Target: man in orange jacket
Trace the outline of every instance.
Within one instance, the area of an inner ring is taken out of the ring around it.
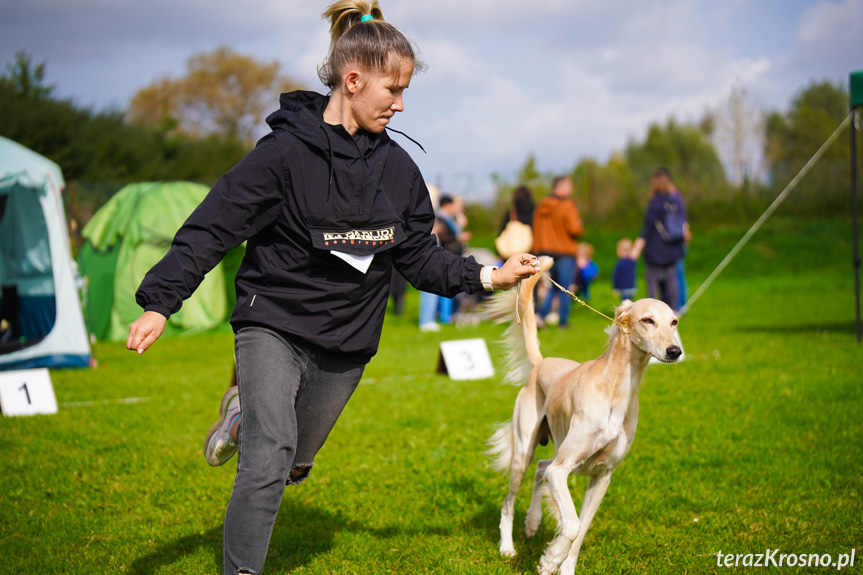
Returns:
[[[573,183],[569,176],[556,176],[553,181],[551,194],[539,202],[534,212],[533,227],[534,238],[533,253],[537,255],[547,255],[554,258],[554,264],[549,273],[553,280],[566,287],[573,282],[577,249],[577,240],[583,233],[583,225],[575,201],[571,198],[573,191]],[[538,314],[543,319],[550,312],[554,295],[560,296],[559,318],[559,327],[567,328],[571,298],[557,289],[552,289],[541,305]]]

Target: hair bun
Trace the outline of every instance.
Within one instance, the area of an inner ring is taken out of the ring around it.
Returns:
[[[400,62],[405,60],[413,62],[413,75],[421,71],[426,67],[419,59],[413,44],[397,29],[385,21],[377,0],[336,0],[323,12],[322,17],[330,22],[331,43],[329,53],[324,63],[318,68],[318,75],[322,82],[332,90],[336,89],[341,81],[341,75],[347,66],[357,66],[363,69],[389,73],[395,71]]]
[[[322,17],[330,22],[331,48],[335,43],[350,27],[367,19],[385,21],[377,0],[338,0],[333,3],[323,12]]]

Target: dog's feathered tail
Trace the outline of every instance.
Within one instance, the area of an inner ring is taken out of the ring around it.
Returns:
[[[517,288],[504,292],[499,292],[492,297],[488,306],[489,314],[497,323],[510,322],[503,339],[507,351],[506,362],[506,373],[503,381],[515,385],[523,385],[531,369],[543,360],[539,347],[533,297],[534,288],[542,276],[538,273],[520,282]],[[540,269],[545,272],[552,267],[553,259],[549,257],[539,257]]]
[[[512,420],[500,425],[492,436],[485,442],[489,447],[484,453],[492,459],[491,465],[493,469],[500,472],[504,472],[509,470],[512,461],[513,441],[513,437]]]
[[[542,361],[538,339],[533,297],[534,288],[542,276],[538,273],[520,282],[519,288],[495,294],[492,298],[488,307],[489,314],[497,323],[510,322],[503,339],[507,351],[505,383],[523,386],[530,374],[531,369]],[[500,425],[486,443],[490,447],[484,453],[491,457],[493,469],[503,472],[509,470],[512,463],[514,435],[513,420]],[[539,258],[541,271],[547,271],[551,266],[554,259],[547,257]]]

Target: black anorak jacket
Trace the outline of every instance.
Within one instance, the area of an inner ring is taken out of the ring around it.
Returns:
[[[352,136],[341,126],[326,125],[322,117],[329,98],[313,92],[300,91],[281,95],[281,108],[266,119],[272,129],[243,160],[222,176],[177,233],[166,256],[148,272],[135,296],[139,306],[170,318],[229,250],[247,241],[244,259],[235,279],[237,303],[230,321],[235,331],[245,326],[264,326],[328,353],[357,361],[368,361],[377,351],[388,298],[388,289],[393,266],[418,289],[450,297],[463,291],[473,293],[481,290],[480,265],[472,258],[457,257],[439,248],[431,232],[435,217],[426,185],[410,156],[384,132],[376,135],[361,130]],[[366,274],[354,268],[330,251],[375,256]]]

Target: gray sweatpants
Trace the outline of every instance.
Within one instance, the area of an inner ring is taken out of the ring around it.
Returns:
[[[224,524],[223,573],[229,575],[240,573],[260,573],[263,567],[274,523],[280,506],[285,485],[301,482],[308,473],[319,451],[361,378],[365,365],[324,355],[298,342],[289,340],[266,328],[251,327],[238,330],[235,342],[236,367],[242,417],[238,432],[237,473]]]
[[[647,297],[660,299],[666,303],[676,312],[678,304],[679,288],[676,269],[676,263],[673,263],[669,266],[663,267],[652,266],[648,264],[646,270]]]

